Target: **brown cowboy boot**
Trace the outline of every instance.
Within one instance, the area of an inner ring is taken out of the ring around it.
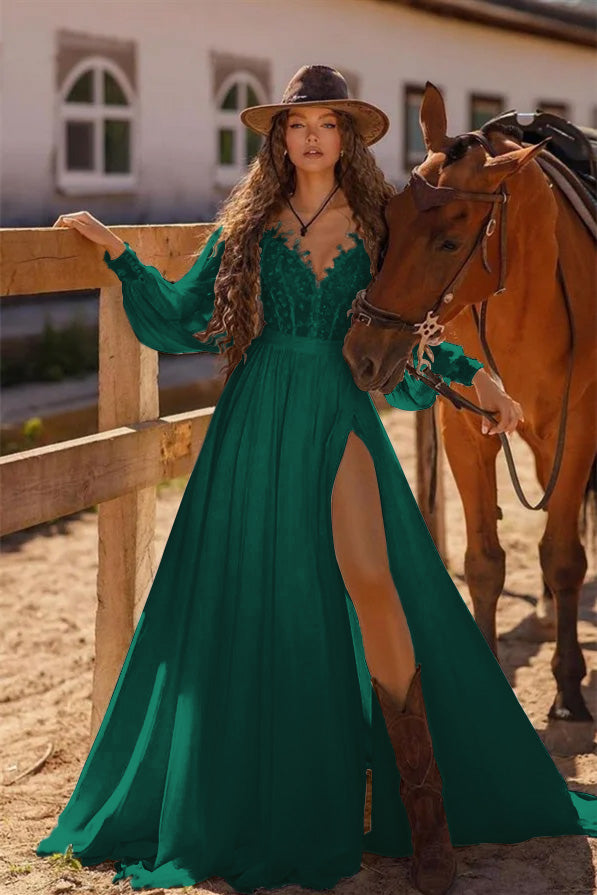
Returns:
[[[434,756],[421,685],[419,664],[409,685],[404,708],[401,712],[393,697],[375,677],[370,678],[381,706],[401,777],[400,792],[410,824],[413,853],[411,872],[413,884],[425,895],[444,895],[450,888],[456,877],[457,865],[450,838],[442,797],[442,780]]]

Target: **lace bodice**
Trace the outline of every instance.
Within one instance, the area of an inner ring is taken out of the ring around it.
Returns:
[[[347,315],[356,292],[367,285],[371,278],[369,257],[362,240],[355,231],[345,235],[353,242],[347,249],[341,242],[336,247],[337,253],[321,279],[317,278],[311,262],[309,250],[300,250],[298,237],[290,244],[288,240],[289,231],[282,231],[280,222],[264,232],[261,242],[262,255],[261,270],[261,298],[267,323],[279,331],[323,339],[343,339],[350,325],[350,319]]]

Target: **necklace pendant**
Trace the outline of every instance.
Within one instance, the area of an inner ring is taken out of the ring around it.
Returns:
[[[308,227],[317,217],[323,210],[335,193],[340,187],[340,183],[337,183],[336,185],[315,215],[311,219],[307,224],[304,223],[293,207],[287,195],[285,199],[289,207],[301,225],[300,232],[301,236],[305,236]]]

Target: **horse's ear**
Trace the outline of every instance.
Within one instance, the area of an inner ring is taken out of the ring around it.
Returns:
[[[540,142],[540,143],[510,151],[494,157],[487,157],[484,166],[484,171],[501,175],[502,178],[510,175],[519,171],[543,150],[552,137],[548,137]]]
[[[429,81],[427,81],[419,112],[419,121],[427,150],[435,151],[441,151],[446,142],[446,134],[447,124],[445,107],[443,98],[439,89]]]

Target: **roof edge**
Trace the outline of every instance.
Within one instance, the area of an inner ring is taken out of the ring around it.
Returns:
[[[526,33],[541,37],[593,48],[597,48],[597,31],[595,27],[595,17],[590,10],[566,10],[561,4],[550,11],[549,6],[532,0],[517,0],[517,9],[510,5],[500,5],[490,0],[378,0],[388,4],[406,7],[444,17],[454,18],[492,26],[513,32]]]

